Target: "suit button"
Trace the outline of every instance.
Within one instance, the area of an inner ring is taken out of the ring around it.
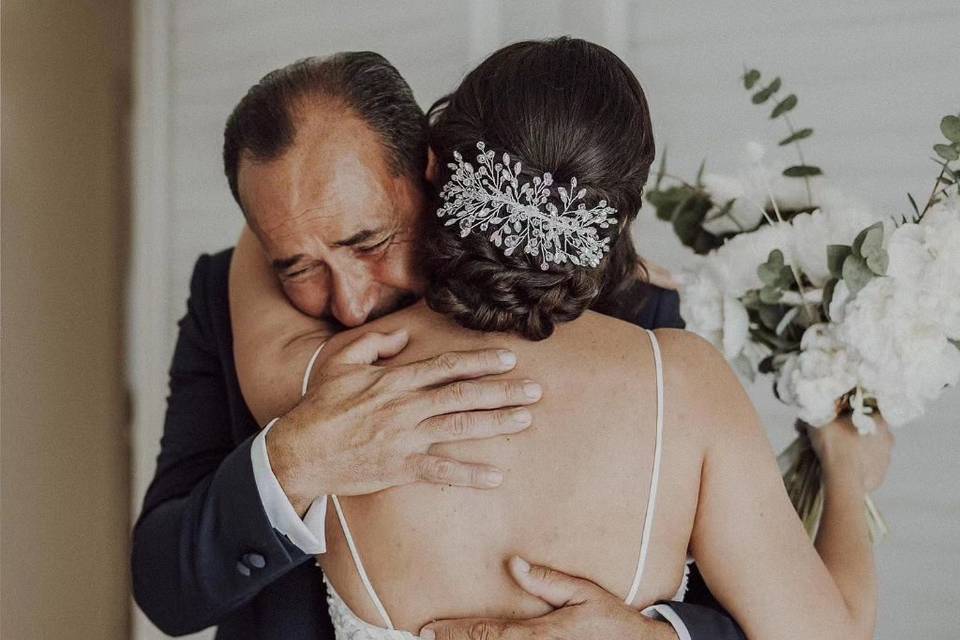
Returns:
[[[266,566],[266,562],[265,557],[258,553],[249,553],[244,555],[243,559],[245,563],[251,567],[258,569],[262,569]]]
[[[251,575],[251,569],[247,565],[242,562],[244,561],[238,561],[236,565],[236,570],[242,575],[248,577]]]

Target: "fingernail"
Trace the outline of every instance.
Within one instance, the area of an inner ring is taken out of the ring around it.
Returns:
[[[487,472],[486,477],[487,485],[495,487],[501,485],[503,481],[503,473],[498,470],[494,470]]]
[[[420,638],[424,640],[435,640],[435,632],[431,628],[426,628],[421,630],[420,634]]]
[[[529,411],[525,409],[521,409],[514,412],[513,416],[513,420],[514,424],[518,425],[523,426],[529,425],[532,421],[532,415]]]
[[[516,355],[512,351],[506,350],[498,350],[497,354],[502,365],[508,367],[514,367],[517,361]]]
[[[530,564],[525,560],[519,556],[515,556],[515,562],[517,567],[523,574],[529,573],[530,569]]]
[[[526,382],[523,387],[525,393],[527,397],[531,399],[536,400],[540,398],[542,394],[542,389],[540,385],[534,382]]]

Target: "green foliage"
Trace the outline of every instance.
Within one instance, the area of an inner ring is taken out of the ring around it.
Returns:
[[[852,250],[851,246],[834,244],[827,247],[827,263],[830,274],[836,278],[841,277],[843,264],[847,257],[851,254]]]
[[[798,100],[796,94],[790,94],[776,105],[769,118],[774,119],[785,113],[786,113],[793,109],[797,104]]]
[[[818,167],[810,165],[796,165],[785,168],[782,174],[787,177],[810,177],[820,175],[822,174],[822,170]]]
[[[686,183],[665,188],[654,188],[646,194],[647,201],[654,207],[658,218],[672,224],[674,231],[681,242],[699,254],[704,254],[722,245],[725,240],[734,234],[713,234],[702,227],[708,212],[714,207],[709,195],[701,188]]]
[[[955,143],[950,145],[946,144],[935,144],[933,147],[934,151],[942,158],[947,161],[954,161],[960,159],[960,150],[958,150],[960,143]]]
[[[881,221],[862,230],[855,239],[851,247],[840,245],[829,245],[828,250],[828,265],[831,275],[842,278],[846,283],[851,293],[855,293],[864,287],[873,277],[885,275],[889,258],[883,246],[884,227]]]
[[[960,143],[960,117],[953,115],[948,115],[941,120],[940,129],[944,136],[949,140],[955,143]]]
[[[825,285],[822,294],[821,311],[825,319],[830,320],[829,310],[836,286],[839,281],[838,277],[831,278]],[[841,245],[833,245],[837,247]]]
[[[754,94],[752,100],[754,104],[763,104],[781,88],[781,81],[779,77],[777,77],[764,88]]]
[[[800,164],[789,167],[782,173],[786,177],[792,177],[801,178],[806,182],[809,205],[813,206],[811,189],[809,179],[822,174],[822,170],[818,167],[806,164],[799,142],[813,135],[813,128],[795,129],[788,115],[796,106],[798,102],[797,96],[791,93],[777,102],[770,114],[770,119],[783,118],[789,130],[789,135],[779,142],[780,147],[795,143]],[[764,104],[780,90],[782,83],[780,77],[776,77],[763,88],[753,94],[751,99],[754,104]],[[743,75],[745,89],[750,90],[760,79],[760,72],[752,68]]]
[[[796,141],[810,137],[813,133],[813,128],[803,128],[793,133],[779,142],[778,145],[783,146],[790,144]]]
[[[874,275],[867,265],[864,259],[855,255],[850,255],[844,262],[842,270],[842,278],[846,283],[851,293],[855,293],[861,289],[872,279]]]

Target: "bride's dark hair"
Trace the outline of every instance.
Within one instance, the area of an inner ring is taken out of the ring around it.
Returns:
[[[454,150],[471,162],[477,153],[476,144],[480,140],[499,155],[505,152],[521,164],[527,180],[550,171],[554,180],[553,195],[573,177],[587,190],[586,205],[589,209],[603,199],[616,209],[617,226],[599,232],[610,237],[611,249],[596,269],[566,263],[541,270],[539,257],[519,251],[508,257],[479,230],[461,238],[456,226],[443,227],[444,220],[431,213],[425,235],[424,260],[429,282],[425,298],[431,309],[450,316],[464,327],[486,331],[511,331],[536,341],[551,336],[556,323],[573,320],[591,306],[600,306],[633,279],[639,262],[628,230],[642,203],[642,192],[655,152],[650,116],[644,93],[636,77],[618,57],[604,47],[582,40],[565,37],[543,41],[518,42],[498,50],[467,75],[455,92],[434,104],[430,111],[430,146],[437,157],[439,185],[449,179]]]

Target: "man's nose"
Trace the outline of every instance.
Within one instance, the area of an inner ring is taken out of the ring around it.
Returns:
[[[371,295],[372,283],[370,279],[360,274],[334,274],[334,287],[331,313],[342,324],[347,327],[354,327],[364,324],[374,305],[373,295]]]

